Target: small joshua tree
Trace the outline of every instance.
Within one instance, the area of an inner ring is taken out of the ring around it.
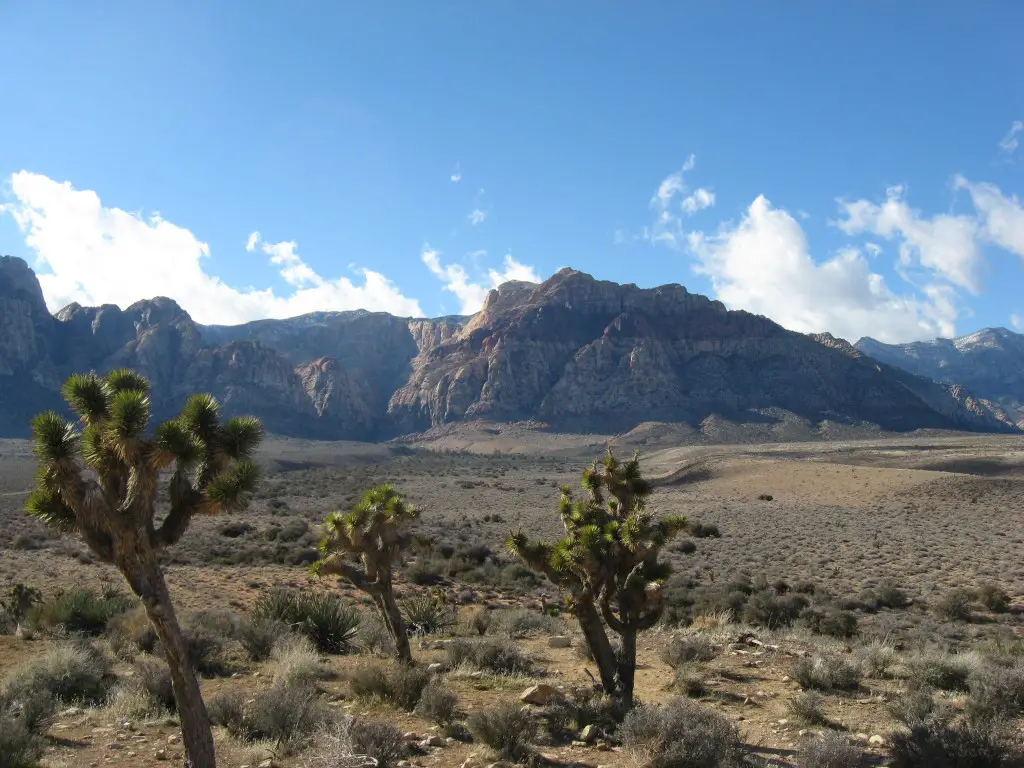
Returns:
[[[403,552],[413,541],[405,527],[420,515],[390,484],[382,484],[366,492],[362,500],[348,513],[332,512],[325,521],[326,533],[320,544],[321,557],[313,567],[314,573],[339,575],[370,596],[394,642],[397,658],[404,663],[413,662],[405,623],[394,596],[393,571]]]
[[[196,768],[215,767],[214,745],[209,720],[158,559],[160,552],[180,539],[195,515],[247,507],[259,473],[250,457],[263,436],[260,421],[247,417],[221,421],[217,401],[209,394],[192,395],[177,418],[160,424],[152,435],[145,434],[152,416],[148,381],[131,370],[116,370],[102,377],[91,374],[71,376],[64,385],[63,395],[81,420],[82,429],[50,410],[33,418],[34,452],[38,460],[37,487],[28,500],[26,510],[52,528],[67,533],[78,533],[99,561],[115,564],[141,601],[165,651],[182,728],[187,764]],[[158,526],[155,516],[161,473],[168,473],[169,510]]]
[[[569,608],[576,617],[599,671],[603,688],[626,708],[632,707],[636,656],[637,634],[654,626],[662,615],[661,582],[669,575],[670,565],[658,561],[659,552],[669,539],[690,526],[685,517],[668,517],[657,521],[644,505],[652,486],[641,476],[638,455],[622,464],[610,452],[582,474],[583,497],[576,498],[569,487],[563,487],[558,509],[566,531],[566,537],[556,542],[532,541],[520,530],[509,535],[508,548],[533,570],[545,574],[566,595]],[[617,659],[604,625],[621,636],[622,646]]]

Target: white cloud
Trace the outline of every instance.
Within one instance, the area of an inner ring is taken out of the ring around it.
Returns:
[[[451,182],[456,183],[460,183],[462,176],[459,163],[457,163],[454,172],[450,176]]]
[[[86,305],[110,303],[125,307],[137,300],[161,295],[176,299],[200,323],[232,324],[266,317],[289,317],[313,311],[363,308],[406,316],[423,316],[417,300],[406,298],[386,276],[372,270],[360,270],[361,283],[342,277],[332,279],[321,277],[297,255],[295,242],[262,243],[258,231],[249,236],[246,246],[251,253],[260,244],[272,263],[280,268],[281,277],[294,288],[288,295],[277,295],[273,289],[233,288],[205,270],[210,258],[210,247],[189,231],[155,214],[147,218],[116,208],[105,207],[94,191],[75,189],[70,182],[58,183],[43,175],[22,171],[11,176],[10,183],[14,201],[5,206],[24,234],[28,246],[36,253],[36,268],[48,307],[54,311],[73,301]]]
[[[478,225],[486,219],[488,214],[484,211],[476,207],[468,216],[470,223],[474,226]]]
[[[980,234],[986,240],[1004,249],[1024,258],[1024,207],[1015,195],[1006,197],[996,185],[989,183],[972,183],[960,175],[953,180],[955,188],[968,190],[980,221]]]
[[[681,169],[664,178],[650,201],[650,205],[657,215],[654,223],[643,230],[641,237],[653,243],[662,243],[673,248],[682,248],[685,238],[681,213],[691,215],[715,204],[715,193],[705,188],[698,188],[688,195],[689,189],[685,181],[685,175],[695,169],[696,159],[692,153],[687,159]],[[677,206],[675,202],[677,197],[681,198]]]
[[[682,210],[688,214],[693,214],[700,210],[713,206],[715,202],[715,194],[704,188],[698,188],[690,195],[683,199],[681,206]]]
[[[852,341],[866,334],[892,343],[936,335],[954,336],[957,313],[956,292],[948,285],[927,284],[919,297],[898,295],[887,286],[883,277],[871,271],[867,260],[857,249],[849,248],[820,263],[813,260],[802,226],[785,210],[774,208],[764,196],[757,197],[738,224],[725,226],[716,234],[691,233],[687,240],[698,261],[697,271],[710,277],[717,297],[729,307],[766,315],[789,329],[804,332],[829,331]]]
[[[1013,328],[1019,331],[1024,331],[1024,315],[1018,314],[1012,314],[1010,317],[1010,321]]]
[[[906,204],[903,187],[893,187],[887,190],[885,202],[880,205],[864,200],[849,202],[838,200],[841,212],[846,218],[834,223],[846,234],[870,233],[889,240],[900,240],[900,263],[905,267],[918,266],[939,273],[950,282],[977,294],[981,289],[979,270],[983,257],[977,240],[978,223],[974,216],[939,214],[929,219]]]
[[[444,289],[454,294],[460,300],[460,313],[466,315],[474,314],[481,309],[491,289],[511,280],[517,280],[537,283],[542,279],[533,267],[519,262],[510,254],[505,255],[503,263],[504,269],[500,271],[493,269],[488,270],[489,285],[483,282],[472,282],[464,267],[458,264],[443,265],[440,260],[440,252],[426,244],[421,253],[422,260],[429,270],[444,283]]]
[[[1024,132],[1024,121],[1017,120],[1013,122],[1009,131],[999,143],[999,149],[1004,156],[1009,157],[1013,155],[1020,146],[1020,140],[1017,135]]]

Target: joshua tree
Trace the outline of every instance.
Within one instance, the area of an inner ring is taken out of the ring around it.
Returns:
[[[313,566],[314,573],[339,575],[370,596],[395,644],[397,658],[404,663],[412,663],[411,650],[404,621],[395,599],[393,585],[393,568],[413,540],[405,527],[420,515],[390,484],[382,484],[366,492],[362,500],[348,513],[332,512],[325,521],[326,533],[320,544],[321,557]]]
[[[641,475],[638,455],[622,464],[610,452],[583,473],[582,482],[585,494],[576,499],[569,487],[563,487],[558,510],[566,531],[566,537],[556,542],[530,541],[521,529],[510,534],[507,547],[533,570],[545,574],[566,596],[600,672],[603,689],[628,708],[632,706],[638,632],[652,628],[662,615],[660,585],[670,572],[669,564],[657,561],[661,549],[669,539],[690,526],[685,517],[667,517],[656,521],[644,504],[652,488]],[[617,659],[604,625],[621,636],[622,646]]]
[[[191,395],[179,417],[159,425],[151,436],[146,434],[151,415],[148,381],[131,370],[117,370],[100,377],[92,373],[69,377],[62,394],[80,418],[82,428],[51,411],[33,418],[34,452],[38,460],[37,487],[27,502],[26,511],[61,532],[79,534],[98,560],[115,564],[141,601],[165,651],[182,728],[187,764],[197,768],[215,767],[214,747],[209,720],[158,559],[160,552],[180,539],[195,515],[245,508],[259,476],[251,455],[263,436],[260,421],[247,417],[221,421],[218,404],[210,394]],[[161,473],[168,473],[167,492],[170,510],[159,524],[154,520]]]

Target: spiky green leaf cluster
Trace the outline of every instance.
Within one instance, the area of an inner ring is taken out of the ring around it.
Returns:
[[[193,395],[179,417],[149,430],[152,413],[149,382],[135,371],[120,369],[99,377],[94,373],[71,375],[62,388],[65,399],[79,418],[78,425],[51,411],[39,415],[32,421],[33,449],[39,463],[37,487],[26,505],[27,512],[60,531],[78,530],[101,557],[107,558],[120,525],[151,532],[152,544],[160,548],[177,540],[194,514],[246,506],[260,474],[251,457],[263,436],[259,420],[247,416],[222,422],[217,401],[210,395]],[[152,528],[156,493],[161,472],[171,468],[170,494],[171,510],[160,529]]]

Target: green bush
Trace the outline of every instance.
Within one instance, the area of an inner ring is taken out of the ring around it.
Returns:
[[[260,595],[252,610],[252,619],[257,620],[271,619],[281,622],[306,635],[322,653],[345,654],[355,649],[355,638],[361,619],[360,613],[348,605],[337,595],[290,590],[272,590]]]
[[[858,688],[860,683],[860,672],[855,666],[841,659],[831,657],[818,656],[800,658],[793,665],[791,675],[805,688],[823,690],[850,690]]]
[[[972,656],[952,654],[939,651],[933,651],[919,654],[910,658],[907,663],[910,679],[923,686],[950,691],[968,690],[968,680],[973,669],[977,668],[977,660]]]
[[[400,607],[410,633],[420,635],[424,635],[441,633],[453,626],[456,622],[457,618],[441,598],[431,595],[417,595],[401,601]]]
[[[28,619],[31,624],[47,630],[58,630],[71,634],[79,634],[94,636],[102,634],[112,618],[130,609],[134,604],[134,599],[113,591],[105,591],[99,595],[89,589],[76,587],[66,591],[59,592],[48,600],[31,608],[28,614]]]
[[[742,615],[743,621],[749,624],[773,629],[784,626],[789,626],[797,619],[808,604],[806,596],[797,593],[793,594],[778,595],[771,591],[759,591],[751,595],[746,604]]]
[[[532,658],[517,646],[507,641],[495,638],[484,639],[454,639],[445,646],[448,668],[467,666],[477,670],[498,675],[532,675],[536,670],[535,664]]]
[[[644,765],[668,768],[741,768],[744,764],[742,743],[737,727],[725,717],[688,699],[678,698],[662,706],[639,706],[628,713],[619,731],[623,744],[633,757]]]
[[[849,638],[854,636],[858,629],[858,621],[856,615],[849,611],[836,609],[825,610],[808,608],[801,613],[800,617],[803,622],[813,633],[840,638]]]
[[[235,636],[246,652],[250,660],[256,662],[265,660],[269,658],[276,644],[283,639],[294,634],[288,625],[278,620],[270,618],[249,618],[241,621],[235,631]]]
[[[28,726],[23,718],[11,708],[8,708],[0,697],[0,768],[35,768],[43,753],[43,741]]]
[[[494,750],[503,759],[519,762],[527,760],[533,752],[531,743],[537,734],[537,723],[530,711],[522,709],[517,703],[509,702],[492,709],[478,710],[471,715],[468,721],[468,726],[475,739]]]

